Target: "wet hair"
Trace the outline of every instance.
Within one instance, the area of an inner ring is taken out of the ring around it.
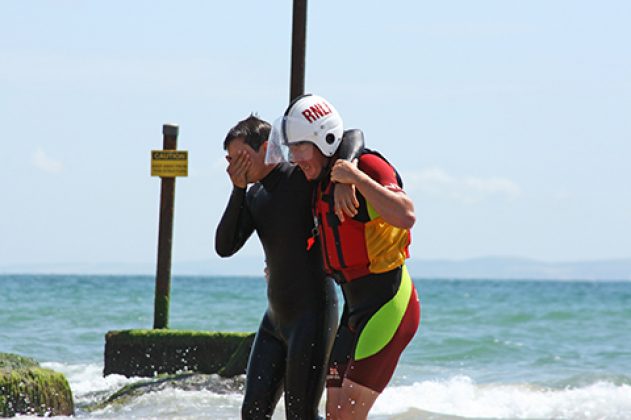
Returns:
[[[245,143],[251,147],[256,151],[258,151],[262,143],[268,139],[271,131],[271,125],[267,122],[261,119],[256,114],[252,114],[247,118],[238,122],[235,126],[230,129],[224,141],[223,146],[224,150],[227,150],[229,144],[234,140],[240,138],[244,139]]]

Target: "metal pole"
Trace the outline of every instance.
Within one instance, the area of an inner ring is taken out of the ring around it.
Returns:
[[[175,177],[166,178],[164,176],[161,180],[161,191],[157,267],[155,294],[154,315],[154,329],[168,328],[169,305],[170,297],[171,267],[173,227],[174,209],[175,181]],[[163,150],[177,150],[177,138],[179,129],[177,125],[163,124]]]
[[[292,42],[291,76],[290,89],[290,101],[303,94],[305,87],[305,67],[306,45],[306,33],[307,11],[307,0],[294,0],[293,7]]]

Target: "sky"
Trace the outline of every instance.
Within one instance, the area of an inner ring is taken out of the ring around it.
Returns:
[[[403,176],[405,188],[414,201],[417,221],[413,231],[412,257],[422,259],[464,259],[488,256],[513,256],[550,261],[580,261],[631,257],[631,47],[631,1],[504,0],[500,1],[345,1],[309,1],[305,90],[325,96],[341,113],[347,128],[362,128],[368,146],[383,153]],[[189,177],[176,180],[173,261],[220,261],[213,251],[214,232],[231,189],[221,144],[228,129],[253,111],[270,122],[283,113],[289,98],[291,1],[223,1],[0,1],[0,145],[2,192],[0,200],[0,266],[61,263],[143,263],[156,261],[160,179],[150,177],[150,150],[162,148],[162,123],[179,124],[178,148],[189,151]],[[253,237],[236,258],[263,256],[258,240]]]

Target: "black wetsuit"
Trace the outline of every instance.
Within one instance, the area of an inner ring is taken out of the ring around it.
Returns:
[[[288,419],[313,419],[318,417],[318,406],[324,386],[327,361],[337,327],[337,299],[333,283],[323,272],[319,242],[307,251],[307,240],[311,235],[313,220],[311,205],[313,184],[308,183],[300,169],[282,162],[261,181],[253,185],[249,190],[234,188],[216,233],[216,252],[222,256],[229,256],[238,251],[255,229],[263,246],[270,275],[267,291],[269,305],[258,330],[248,364],[245,396],[242,408],[242,419],[270,418],[282,392],[284,391],[286,414]]]

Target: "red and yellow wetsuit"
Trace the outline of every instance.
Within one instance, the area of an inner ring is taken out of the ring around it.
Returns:
[[[335,185],[327,177],[320,185],[316,193],[315,210],[318,220],[325,269],[341,284],[345,302],[342,318],[330,359],[327,387],[340,387],[344,377],[381,393],[394,373],[400,354],[414,336],[420,322],[420,306],[417,294],[404,262],[409,255],[410,231],[388,224],[358,192],[359,212],[354,218],[340,222],[333,210],[333,196]],[[394,168],[378,153],[368,152],[360,156],[358,164],[360,170],[388,189],[401,191],[401,182]]]

